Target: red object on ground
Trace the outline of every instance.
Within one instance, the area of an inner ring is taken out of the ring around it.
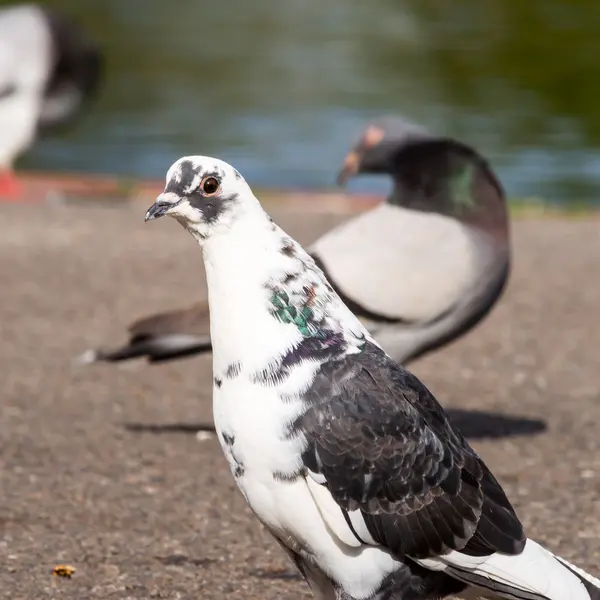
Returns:
[[[20,199],[22,192],[22,187],[19,181],[13,171],[6,170],[4,171],[0,171],[0,200],[9,201],[17,201]]]

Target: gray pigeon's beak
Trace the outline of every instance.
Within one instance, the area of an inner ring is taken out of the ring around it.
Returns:
[[[147,211],[145,217],[145,222],[157,219],[163,216],[172,208],[178,204],[181,200],[177,195],[169,192],[164,192],[158,196],[155,202]]]
[[[348,180],[358,172],[360,165],[360,156],[358,150],[351,150],[345,158],[342,168],[337,175],[337,184],[341,186],[345,185]]]

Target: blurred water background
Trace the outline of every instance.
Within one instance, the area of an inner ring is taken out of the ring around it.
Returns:
[[[216,155],[236,164],[252,184],[265,187],[320,188],[333,186],[335,171],[366,120],[384,114],[403,114],[436,131],[459,137],[476,145],[493,163],[511,196],[544,198],[558,202],[596,201],[600,195],[600,2],[591,0],[190,0],[50,0],[45,3],[74,17],[103,45],[107,58],[106,83],[97,104],[75,127],[42,140],[20,163],[21,168],[96,172],[160,178],[174,159],[188,153]],[[386,184],[369,180],[352,185],[357,190],[384,188]]]

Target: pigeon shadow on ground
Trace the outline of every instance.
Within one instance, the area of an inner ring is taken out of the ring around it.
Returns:
[[[289,569],[273,568],[275,569],[253,569],[248,573],[253,577],[269,580],[296,580],[300,581],[303,579],[300,574]]]
[[[447,409],[447,413],[453,422],[467,439],[492,439],[530,435],[534,435],[543,432],[547,429],[547,424],[542,420],[490,412],[458,409]],[[215,432],[214,425],[210,423],[140,423],[136,422],[122,424],[126,430],[133,433],[145,433],[160,434],[179,433],[195,435],[199,432]]]
[[[471,439],[492,439],[530,435],[534,435],[546,431],[548,425],[543,420],[484,411],[476,411],[450,408],[446,411],[452,421],[465,437]]]

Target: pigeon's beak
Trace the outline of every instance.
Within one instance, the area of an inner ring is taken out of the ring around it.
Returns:
[[[147,211],[145,217],[145,222],[157,219],[163,216],[172,208],[178,204],[181,200],[176,194],[165,192],[158,196],[155,202]]]
[[[343,165],[337,176],[337,184],[341,186],[345,185],[348,180],[358,172],[361,160],[359,152],[356,150],[351,150],[346,157],[343,163]]]

